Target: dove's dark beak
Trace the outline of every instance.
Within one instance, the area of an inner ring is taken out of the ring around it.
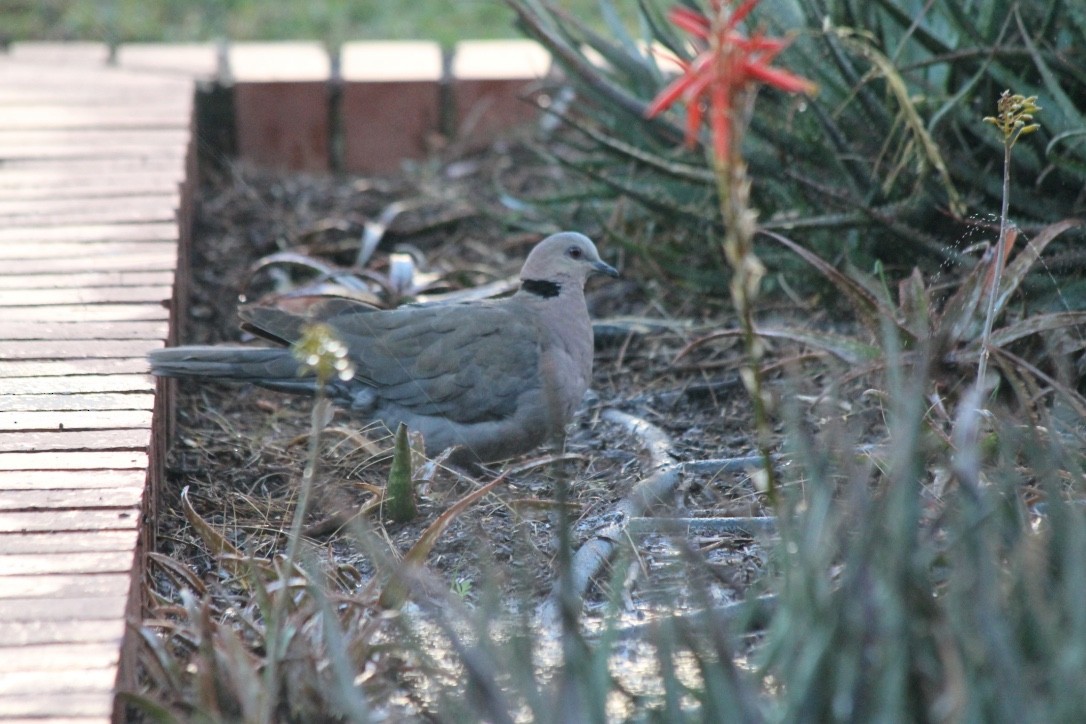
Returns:
[[[619,277],[619,273],[615,268],[600,260],[593,262],[592,267],[594,272],[606,275],[615,278]]]

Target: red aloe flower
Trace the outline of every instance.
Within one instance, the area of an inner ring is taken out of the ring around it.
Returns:
[[[759,32],[747,37],[736,28],[749,14],[760,0],[744,0],[730,13],[727,7],[733,0],[711,0],[714,16],[710,18],[685,7],[674,7],[669,14],[670,21],[706,46],[691,62],[678,60],[685,72],[658,94],[646,111],[648,118],[657,115],[681,99],[687,106],[686,140],[689,145],[694,144],[706,107],[708,112],[715,157],[722,162],[728,159],[732,137],[732,111],[738,98],[756,84],[768,85],[790,93],[814,93],[817,87],[813,82],[782,69],[771,67],[773,60],[789,43],[783,39],[767,38]]]

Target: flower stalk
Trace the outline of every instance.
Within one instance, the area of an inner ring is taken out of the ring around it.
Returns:
[[[990,353],[990,343],[1000,286],[1008,252],[1010,171],[1012,150],[1020,137],[1035,132],[1040,126],[1034,120],[1034,115],[1042,109],[1036,105],[1037,96],[1026,97],[1004,90],[997,102],[997,116],[983,117],[983,122],[993,124],[1003,137],[1004,153],[1000,226],[995,259],[995,269],[989,291],[982,334],[976,385],[983,390]]]
[[[764,476],[756,481],[772,503],[776,504],[776,478],[770,451],[771,427],[768,395],[765,389],[762,365],[764,346],[757,332],[754,320],[754,307],[766,270],[755,251],[753,241],[757,228],[757,215],[750,205],[751,180],[738,144],[728,146],[728,158],[722,160],[714,155],[711,159],[715,173],[720,209],[725,231],[722,246],[725,259],[732,270],[729,291],[738,319],[748,363],[740,369],[740,377],[752,401],[759,454],[763,460]],[[732,125],[735,140],[741,140],[746,127],[745,123]],[[743,105],[752,106],[755,93],[749,92],[743,100]]]
[[[275,722],[275,712],[279,697],[279,664],[285,657],[289,639],[285,634],[284,618],[291,595],[291,581],[294,576],[305,517],[313,489],[319,455],[320,431],[330,418],[331,408],[326,392],[327,385],[336,377],[346,382],[354,376],[354,367],[348,356],[348,349],[335,335],[331,327],[325,324],[309,325],[292,348],[292,352],[299,363],[299,375],[313,374],[316,378],[315,400],[312,412],[306,463],[302,476],[298,501],[294,511],[281,572],[282,587],[272,600],[267,627],[267,651],[264,679],[267,694],[263,704],[260,722]]]
[[[291,350],[300,364],[299,374],[313,374],[316,378],[315,400],[312,414],[306,465],[303,471],[298,503],[295,509],[288,541],[286,563],[288,572],[294,565],[318,463],[320,432],[330,415],[330,403],[326,394],[327,385],[336,377],[345,382],[354,376],[354,367],[348,356],[348,349],[335,335],[332,329],[326,324],[312,324],[305,329],[302,336]]]
[[[732,0],[711,0],[711,14],[707,17],[687,7],[674,7],[669,16],[674,24],[689,34],[701,51],[691,62],[679,61],[684,72],[657,96],[646,111],[651,118],[682,100],[686,107],[686,144],[696,144],[705,114],[711,138],[710,161],[715,174],[719,206],[724,225],[723,254],[733,273],[729,289],[738,318],[747,358],[740,376],[753,402],[758,448],[764,464],[764,476],[758,481],[772,504],[776,502],[776,478],[770,454],[771,432],[768,399],[761,368],[764,346],[755,327],[753,309],[766,269],[756,254],[753,241],[757,230],[757,214],[750,204],[751,179],[741,149],[759,87],[766,84],[785,92],[813,94],[818,90],[813,82],[770,64],[787,45],[788,40],[765,37],[760,31],[746,36],[738,29],[760,0],[744,0],[733,6]]]

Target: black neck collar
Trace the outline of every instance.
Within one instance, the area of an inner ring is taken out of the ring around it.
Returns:
[[[533,279],[526,279],[522,281],[521,289],[526,292],[544,298],[552,298],[558,296],[561,289],[561,285],[552,281]]]

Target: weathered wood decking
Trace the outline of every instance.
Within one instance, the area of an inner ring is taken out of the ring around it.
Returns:
[[[0,721],[104,722],[119,717],[115,691],[135,688],[132,626],[140,620],[143,555],[153,544],[156,491],[171,420],[165,386],[147,375],[146,353],[173,340],[173,320],[183,301],[194,172],[194,79],[230,80],[234,127],[239,154],[251,162],[291,169],[381,172],[392,170],[406,157],[423,157],[443,118],[455,115],[460,121],[459,141],[466,149],[487,142],[495,131],[525,120],[532,112],[519,98],[546,70],[546,56],[533,44],[486,41],[461,43],[450,71],[433,43],[356,43],[343,46],[339,78],[317,44],[240,44],[225,54],[211,46],[121,46],[112,65],[106,47],[98,44],[28,44],[0,54]],[[333,127],[343,132],[341,157],[331,159]],[[331,103],[333,86],[341,90],[341,103]]]
[[[114,690],[131,684],[133,672],[125,619],[138,620],[142,566],[135,565],[154,528],[146,518],[149,473],[160,464],[166,416],[155,422],[155,382],[146,372],[145,353],[167,341],[179,247],[187,227],[194,91],[191,78],[130,71],[87,62],[74,47],[65,56],[0,55],[0,720],[109,721],[114,715]]]

